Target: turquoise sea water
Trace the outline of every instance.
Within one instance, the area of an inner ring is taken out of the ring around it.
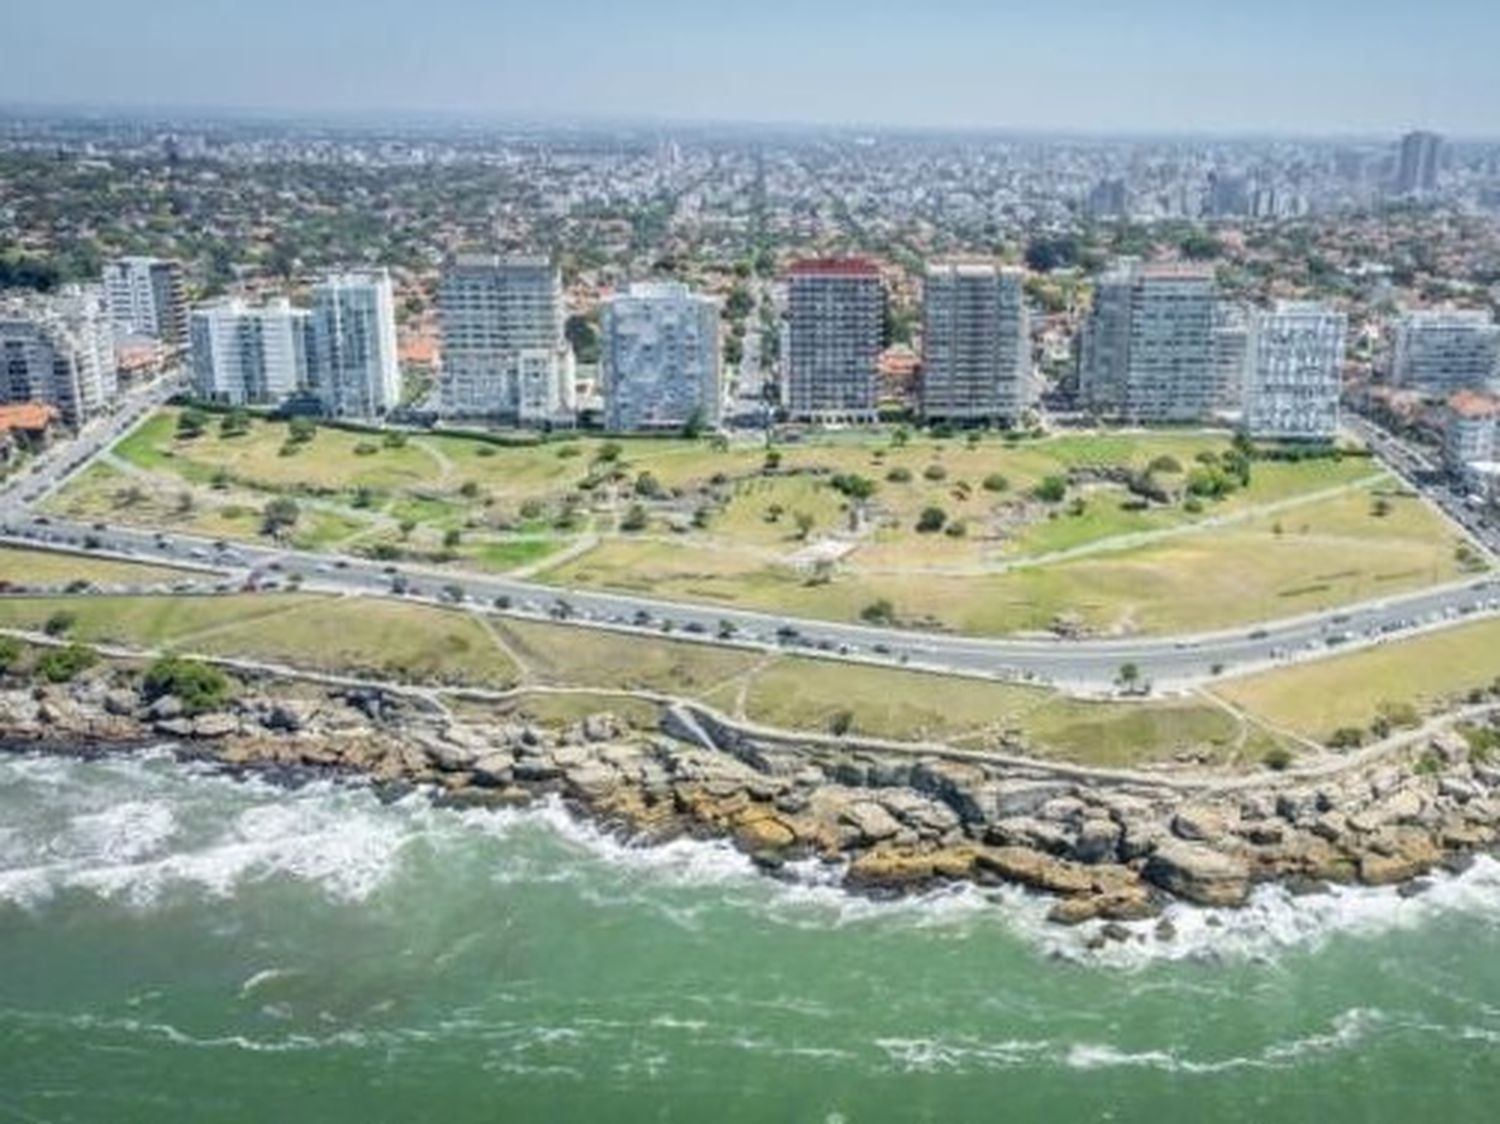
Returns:
[[[1270,893],[1238,915],[1176,910],[1177,938],[1164,942],[1143,925],[1139,939],[1090,953],[1086,934],[1045,927],[1042,901],[966,890],[903,903],[866,903],[824,885],[775,883],[723,846],[683,843],[647,851],[618,846],[554,809],[519,813],[443,812],[417,798],[385,807],[366,791],[318,784],[292,793],[147,756],[90,762],[24,757],[0,758],[0,1121],[846,1121],[1492,1121],[1500,1115],[1500,866],[1489,860],[1411,900],[1364,890],[1294,903]]]

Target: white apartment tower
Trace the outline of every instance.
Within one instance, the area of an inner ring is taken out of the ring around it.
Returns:
[[[1397,322],[1391,381],[1399,386],[1442,397],[1463,389],[1485,390],[1494,388],[1500,376],[1500,329],[1488,311],[1445,309],[1406,310]]]
[[[921,401],[923,416],[931,420],[1017,423],[1034,402],[1029,326],[1020,271],[981,263],[934,263],[927,268],[924,283]]]
[[[1242,430],[1252,438],[1270,440],[1331,441],[1336,435],[1339,422],[1339,404],[1346,331],[1346,316],[1320,303],[1281,301],[1270,310],[1254,314],[1249,337]]]
[[[1096,284],[1094,304],[1081,341],[1079,387],[1086,408],[1136,424],[1200,422],[1211,419],[1221,394],[1215,352],[1216,287],[1211,270],[1195,266],[1173,264],[1147,265],[1128,259],[1118,263]]]
[[[795,262],[788,272],[788,318],[784,340],[782,402],[793,420],[815,422],[872,422],[877,418],[878,366],[883,334],[884,296],[879,270],[872,262],[862,259],[812,259]]]
[[[106,263],[103,278],[111,320],[117,337],[139,336],[155,340],[170,348],[186,345],[188,315],[181,267],[177,262],[153,257],[128,256],[114,259]]]
[[[327,416],[371,420],[380,418],[400,403],[401,389],[392,281],[385,269],[332,274],[313,288],[309,328],[307,363],[309,387],[320,400]]]
[[[677,283],[638,283],[602,303],[601,378],[607,428],[614,431],[680,429],[695,417],[708,427],[718,426],[722,415],[718,303]]]
[[[98,286],[71,286],[54,295],[31,295],[0,301],[0,403],[40,402],[55,406],[66,423],[76,427],[109,408],[117,392],[117,376],[113,350],[113,333],[103,292]]]
[[[442,413],[451,417],[480,418],[526,425],[571,424],[576,406],[572,354],[564,335],[565,315],[560,272],[547,258],[461,255],[445,269],[439,286],[439,309],[442,337],[442,370],[439,384]]]
[[[191,369],[194,392],[200,398],[228,405],[277,405],[308,386],[308,311],[295,308],[283,297],[261,306],[251,306],[238,299],[221,301],[195,309],[190,316]]]

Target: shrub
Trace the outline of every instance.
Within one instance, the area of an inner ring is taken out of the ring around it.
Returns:
[[[866,605],[860,612],[861,619],[868,623],[880,625],[888,625],[895,622],[895,611],[894,606],[890,600],[882,598]]]
[[[392,430],[384,433],[382,437],[382,444],[388,449],[398,449],[406,446],[408,438],[404,432]],[[493,451],[486,446],[482,446],[476,451],[479,456],[493,455]]]
[[[861,475],[853,473],[841,473],[833,476],[830,481],[831,486],[842,495],[849,499],[858,501],[867,500],[873,495],[876,489],[875,481]]]
[[[1344,726],[1335,730],[1329,738],[1327,744],[1331,749],[1347,749],[1358,748],[1363,744],[1365,736],[1364,731],[1357,727]]]
[[[665,490],[652,472],[643,471],[637,476],[634,486],[635,495],[645,498],[659,498],[665,494]]]
[[[98,662],[98,655],[92,648],[74,642],[62,648],[52,649],[43,654],[36,664],[36,673],[50,683],[62,683],[70,681],[82,672]]]
[[[831,716],[829,722],[829,731],[836,736],[844,736],[853,728],[854,718],[852,711],[846,709],[838,711]]]
[[[573,444],[566,444],[559,447],[556,454],[559,459],[570,459],[579,456],[581,451],[577,445]]]
[[[50,615],[44,623],[43,630],[48,636],[59,636],[71,630],[76,622],[76,614],[68,610],[57,610]]]
[[[23,652],[23,646],[15,637],[7,636],[0,636],[0,672],[8,670],[18,662]]]
[[[963,538],[967,533],[967,526],[964,520],[955,520],[952,522],[948,523],[943,532],[948,536],[954,538]]]
[[[206,413],[200,409],[190,408],[183,411],[179,416],[176,431],[177,438],[187,440],[199,437],[205,431],[208,421]]]
[[[460,545],[462,538],[461,532],[455,528],[450,528],[444,533],[443,544],[445,549],[451,550],[455,549]]]
[[[354,446],[353,453],[357,456],[365,457],[376,455],[379,451],[379,446],[372,442],[366,441],[361,441]]]
[[[295,525],[300,515],[300,509],[295,501],[287,497],[278,497],[266,503],[262,515],[262,533],[269,535],[275,535]]]
[[[1001,473],[991,473],[985,477],[982,483],[984,490],[994,493],[1003,493],[1009,489],[1009,480]]]
[[[519,515],[523,520],[531,521],[541,518],[545,510],[543,502],[538,499],[529,499],[522,502],[519,508]]]
[[[1190,496],[1184,502],[1183,509],[1189,514],[1201,514],[1204,510],[1204,506],[1201,500],[1194,496]]]
[[[1033,488],[1032,493],[1035,498],[1045,503],[1059,503],[1065,498],[1067,491],[1067,481],[1063,476],[1052,475],[1044,478]]]
[[[887,481],[893,483],[909,483],[912,479],[912,474],[909,468],[903,467],[894,467],[887,472],[886,477]]]
[[[175,697],[182,703],[184,714],[195,715],[221,708],[228,700],[232,692],[230,680],[217,667],[180,656],[167,656],[158,660],[148,669],[142,682],[143,691],[148,700],[170,695]]]
[[[303,417],[295,417],[288,423],[288,441],[295,445],[304,444],[311,441],[315,436],[317,431],[317,425],[311,418]]]
[[[947,514],[941,507],[929,506],[922,510],[916,524],[916,530],[921,533],[934,533],[942,529],[947,521]]]
[[[1174,456],[1163,454],[1153,459],[1148,466],[1148,472],[1178,474],[1182,472],[1182,465]]]
[[[648,524],[647,510],[639,503],[630,506],[620,524],[620,530],[627,532],[637,532],[645,529]]]
[[[929,465],[924,469],[923,474],[924,478],[930,481],[935,482],[944,480],[947,476],[947,470],[943,465],[935,463]]]
[[[1289,767],[1293,759],[1293,755],[1285,746],[1275,745],[1266,751],[1262,758],[1262,763],[1268,768],[1275,771],[1283,771]]]

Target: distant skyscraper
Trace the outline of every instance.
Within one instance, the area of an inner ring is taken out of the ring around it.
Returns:
[[[386,270],[333,274],[314,287],[309,330],[308,383],[329,416],[368,419],[380,418],[400,402],[401,389],[392,284]]]
[[[788,273],[788,318],[783,369],[783,398],[790,417],[803,421],[874,421],[877,415],[878,366],[883,334],[884,296],[879,269],[865,259],[810,259],[794,263]]]
[[[1337,433],[1346,327],[1346,316],[1318,302],[1281,302],[1254,315],[1250,334],[1242,428],[1252,438],[1286,440],[1331,440]]]
[[[1395,189],[1399,194],[1414,194],[1431,192],[1436,188],[1443,141],[1440,135],[1422,130],[1405,134],[1400,143]]]
[[[618,431],[681,428],[696,416],[706,426],[717,426],[722,414],[719,343],[719,306],[713,299],[693,294],[686,285],[675,283],[635,284],[603,303],[601,321],[601,379],[607,428]]]
[[[1249,184],[1245,177],[1215,171],[1209,173],[1205,211],[1211,217],[1231,217],[1249,214],[1252,208]]]
[[[103,292],[98,286],[74,286],[49,296],[33,295],[0,301],[0,403],[36,401],[55,406],[66,423],[75,427],[108,408],[118,389],[111,328]]]
[[[1091,216],[1105,218],[1121,217],[1127,213],[1129,202],[1127,186],[1124,179],[1113,178],[1097,181],[1090,190],[1086,202],[1086,209]]]
[[[187,343],[187,311],[181,266],[177,262],[152,257],[128,256],[109,261],[104,268],[104,281],[110,317],[117,336],[139,336],[157,340],[168,347],[179,347]]]
[[[283,298],[255,308],[240,300],[226,300],[195,308],[190,317],[191,365],[194,393],[205,400],[231,405],[276,405],[306,388],[308,381],[307,343],[309,314]]]
[[[1397,385],[1430,394],[1446,396],[1460,389],[1484,390],[1494,388],[1500,376],[1500,331],[1489,311],[1457,309],[1406,310],[1397,322],[1391,380]]]
[[[438,299],[442,334],[441,408],[446,415],[529,424],[571,423],[576,404],[571,351],[564,338],[565,317],[560,272],[546,258],[462,255],[443,270]]]
[[[1219,389],[1215,371],[1214,337],[1216,293],[1212,272],[1203,267],[1179,265],[1145,265],[1126,258],[1101,278],[1095,287],[1094,304],[1081,342],[1079,390],[1086,408],[1134,423],[1188,422],[1210,420],[1217,405]]]
[[[1029,332],[1020,270],[999,270],[990,264],[942,263],[929,265],[924,280],[924,319],[921,400],[923,416],[936,420],[1017,422],[1034,401]]]

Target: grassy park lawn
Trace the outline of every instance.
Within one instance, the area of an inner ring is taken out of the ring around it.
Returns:
[[[766,560],[763,552],[649,538],[610,540],[545,574],[549,581],[826,619],[857,620],[862,609],[880,599],[890,600],[899,620],[973,634],[994,635],[1049,628],[1059,615],[1072,614],[1093,631],[1105,633],[1201,631],[1288,616],[1421,587],[1458,576],[1455,533],[1420,500],[1388,497],[1389,514],[1376,516],[1370,491],[1354,491],[1282,513],[1180,535],[1143,546],[1041,566],[957,573],[869,569],[859,553],[825,583]]]
[[[1391,705],[1411,704],[1420,713],[1439,710],[1445,704],[1460,700],[1471,689],[1491,685],[1500,675],[1500,620],[1472,623],[1343,655],[1220,683],[1214,693],[1276,725],[1315,739],[1325,739],[1341,727],[1367,728]]]
[[[1072,433],[1040,439],[913,436],[901,443],[888,432],[850,432],[786,442],[775,448],[775,472],[765,473],[768,452],[759,442],[717,447],[709,440],[572,438],[507,445],[440,431],[397,440],[323,427],[287,455],[288,425],[257,418],[246,435],[225,438],[215,417],[198,438],[177,437],[178,410],[167,409],[119,444],[117,454],[145,474],[130,481],[110,466],[92,468],[54,500],[54,510],[80,518],[107,518],[241,540],[260,536],[260,512],[272,495],[293,494],[302,507],[290,544],[310,549],[375,551],[430,562],[452,550],[455,566],[497,572],[535,565],[544,580],[831,619],[854,620],[872,603],[889,600],[903,623],[983,635],[1045,630],[1064,618],[1098,634],[1199,631],[1329,607],[1438,582],[1458,572],[1453,531],[1416,499],[1389,498],[1389,514],[1375,517],[1373,489],[1391,485],[1365,456],[1253,464],[1249,485],[1196,511],[1180,501],[1132,510],[1126,489],[1113,483],[1075,483],[1062,503],[1045,504],[1032,495],[1040,480],[1082,468],[1146,470],[1177,492],[1200,457],[1228,452],[1228,436],[1214,432]],[[800,550],[826,537],[850,537],[857,545],[842,563],[814,580],[788,563]],[[643,474],[655,479],[644,531],[616,530]],[[875,489],[859,520],[831,480],[837,473],[862,475]],[[917,519],[926,507],[939,507],[962,534],[917,532]],[[582,555],[549,560],[575,534],[592,526],[602,541]]]
[[[0,598],[0,626],[38,631],[60,611],[73,615],[66,635],[84,642],[175,648],[198,653],[284,663],[306,670],[387,676],[414,682],[436,682],[491,687],[508,687],[516,678],[516,668],[480,624],[469,614],[429,606],[371,599],[357,601],[312,594],[259,594],[253,595]]]
[[[194,572],[165,566],[148,565],[90,556],[19,548],[0,547],[0,580],[19,586],[65,586],[76,581],[85,581],[101,585],[130,585],[172,582],[200,576]]]

